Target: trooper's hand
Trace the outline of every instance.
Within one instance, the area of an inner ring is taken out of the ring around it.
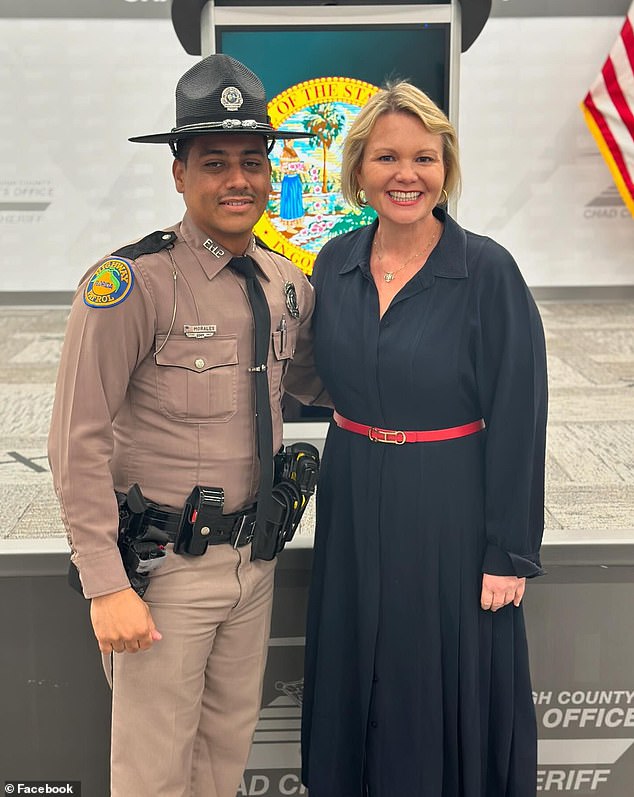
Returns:
[[[117,592],[92,598],[90,614],[94,632],[101,652],[105,653],[116,652],[128,652],[133,653],[150,648],[154,642],[162,638],[155,626],[148,606],[131,587]]]
[[[481,609],[495,611],[512,602],[517,607],[519,606],[523,597],[525,589],[526,579],[513,576],[497,576],[484,573],[482,581],[481,602]]]

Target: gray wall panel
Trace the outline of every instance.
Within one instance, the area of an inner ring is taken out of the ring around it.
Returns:
[[[634,774],[634,642],[631,636],[631,607],[634,603],[634,566],[607,567],[598,548],[595,563],[584,566],[556,565],[544,556],[549,575],[530,583],[525,603],[540,740],[539,791],[567,795],[592,793],[596,797],[622,797],[630,793]],[[0,631],[4,642],[0,648],[0,735],[0,780],[81,780],[83,797],[105,797],[108,793],[109,695],[88,617],[88,604],[67,588],[64,574],[66,558],[54,553],[46,567],[39,559],[34,566],[26,555],[0,556]],[[299,783],[299,720],[301,713],[304,621],[312,552],[309,548],[286,551],[278,566],[269,658],[264,686],[261,720],[239,796],[280,797],[305,794]],[[270,739],[271,719],[275,719],[275,744]],[[634,551],[630,551],[626,561],[634,562]]]
[[[625,16],[630,6],[630,0],[492,0],[491,17],[534,17],[617,16]]]
[[[171,0],[0,0],[0,17],[11,18],[70,18],[93,19],[126,18],[170,18]]]
[[[123,18],[169,18],[171,5],[170,0],[0,0],[0,18],[71,18],[94,19]],[[505,17],[570,16],[624,16],[630,5],[629,0],[492,0],[491,16]],[[258,5],[273,5],[262,0]],[[231,5],[241,5],[238,0]]]

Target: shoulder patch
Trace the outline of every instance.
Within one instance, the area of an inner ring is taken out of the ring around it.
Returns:
[[[114,306],[123,302],[131,293],[134,283],[134,277],[130,262],[122,258],[111,257],[102,262],[97,268],[88,282],[84,291],[84,303],[90,307],[101,308]]]
[[[118,256],[132,260],[147,254],[154,254],[162,250],[172,246],[177,239],[176,233],[172,231],[168,232],[158,230],[146,236],[137,242],[124,246],[112,253],[112,256]]]

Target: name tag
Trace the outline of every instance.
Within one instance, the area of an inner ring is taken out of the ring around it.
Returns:
[[[205,338],[213,336],[216,333],[217,327],[216,325],[184,325],[184,334],[190,338]]]

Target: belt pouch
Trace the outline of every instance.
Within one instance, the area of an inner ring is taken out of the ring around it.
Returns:
[[[197,486],[191,492],[184,505],[174,543],[174,552],[180,554],[186,553],[193,556],[200,556],[204,554],[210,541],[213,541],[213,533],[223,526],[222,517],[222,510],[224,503],[224,490],[220,488]]]
[[[277,496],[271,494],[268,504],[265,523],[260,525],[256,530],[252,545],[252,559],[261,559],[267,561],[273,560],[278,552],[278,546],[284,530],[285,521],[288,515],[288,511],[284,502]]]

